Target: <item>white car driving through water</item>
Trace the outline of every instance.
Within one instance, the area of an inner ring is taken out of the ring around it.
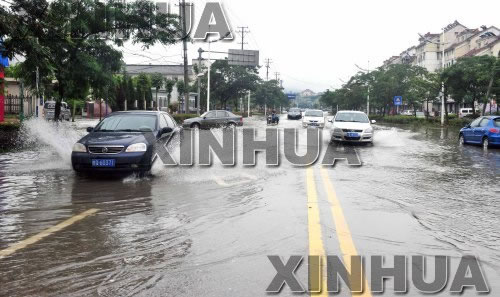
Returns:
[[[330,122],[332,123],[331,128],[331,142],[348,142],[369,143],[373,143],[373,127],[370,125],[375,123],[377,121],[370,121],[368,117],[364,112],[356,111],[339,111]]]
[[[304,116],[302,120],[302,125],[304,128],[313,127],[324,128],[325,126],[325,119],[324,114],[322,110],[306,110],[304,114]]]

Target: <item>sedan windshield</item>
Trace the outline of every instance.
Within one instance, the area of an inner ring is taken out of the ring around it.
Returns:
[[[292,108],[291,107],[290,112],[300,112],[300,109],[296,108]]]
[[[116,115],[106,118],[96,127],[94,131],[99,132],[148,132],[156,130],[156,125],[157,117],[153,115],[139,115]]]
[[[338,113],[335,118],[335,121],[338,122],[352,122],[367,123],[369,122],[368,118],[365,114],[361,113]]]
[[[308,110],[310,111],[306,111],[305,114],[306,117],[323,117],[324,115],[322,111]]]

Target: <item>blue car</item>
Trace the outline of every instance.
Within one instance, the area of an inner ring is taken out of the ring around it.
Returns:
[[[478,118],[468,125],[460,130],[459,138],[460,144],[479,144],[486,148],[490,146],[496,146],[500,145],[500,116],[484,116]]]
[[[168,145],[174,138],[182,133],[182,129],[168,113],[164,112],[132,111],[130,112],[115,112],[105,118],[94,128],[86,129],[90,133],[74,144],[72,152],[72,165],[74,170],[79,173],[98,172],[131,172],[146,173],[150,171],[156,155],[155,144]]]

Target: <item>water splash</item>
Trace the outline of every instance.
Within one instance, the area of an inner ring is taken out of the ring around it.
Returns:
[[[40,118],[34,118],[28,120],[23,123],[19,137],[23,148],[29,148],[30,150],[34,150],[46,152],[51,152],[53,157],[51,161],[63,162],[64,164],[71,165],[71,155],[72,147],[79,139],[85,135],[85,131],[75,129],[70,123],[62,122],[50,122]],[[58,159],[54,159],[55,156]]]

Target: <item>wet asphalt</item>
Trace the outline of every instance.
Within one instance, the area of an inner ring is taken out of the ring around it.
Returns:
[[[319,227],[324,254],[341,256],[345,244],[328,191],[328,184],[332,185],[358,254],[368,259],[372,255],[385,255],[389,266],[394,255],[451,256],[450,283],[462,255],[476,255],[479,259],[493,297],[500,295],[500,216],[499,204],[500,149],[484,150],[480,147],[458,145],[458,130],[453,129],[376,126],[374,146],[355,146],[363,166],[348,166],[344,160],[332,167],[323,167],[319,164],[306,168],[293,166],[284,160],[279,166],[265,166],[263,155],[256,167],[225,167],[217,163],[210,167],[162,167],[157,163],[150,177],[93,178],[76,176],[72,171],[69,157],[72,145],[93,122],[80,122],[56,128],[47,123],[35,121],[26,123],[24,137],[30,140],[28,146],[0,156],[0,252],[33,238],[37,240],[0,259],[0,296],[267,296],[266,289],[276,272],[266,256],[279,255],[285,260],[292,255],[308,256],[314,243],[311,238],[311,190],[308,186],[312,180],[316,191]],[[303,137],[305,132],[298,121],[289,121],[283,116],[278,128],[298,128]],[[267,126],[262,118],[245,119],[245,126],[264,130]],[[57,230],[49,229],[90,210],[96,212]],[[307,268],[305,264],[296,272],[301,283],[307,285]],[[412,285],[409,275],[408,296],[422,296]],[[384,296],[397,296],[389,280]],[[322,142],[324,150],[328,144],[328,129],[324,129]],[[296,296],[286,286],[279,296]],[[477,296],[473,290],[467,290],[463,296]],[[445,289],[438,296],[454,296]],[[351,296],[345,289],[339,296]],[[367,278],[371,274],[367,262]]]

